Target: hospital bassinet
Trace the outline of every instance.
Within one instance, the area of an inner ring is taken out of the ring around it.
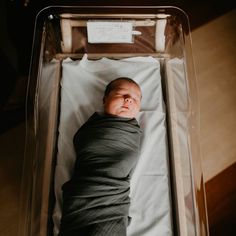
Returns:
[[[201,166],[201,155],[199,145],[199,115],[196,83],[191,48],[191,39],[188,18],[183,11],[175,7],[72,7],[58,6],[45,8],[37,16],[35,28],[27,98],[27,138],[22,182],[21,205],[19,221],[19,235],[52,235],[58,231],[60,216],[60,206],[61,202],[60,191],[61,184],[68,178],[73,165],[74,155],[71,143],[71,138],[75,131],[95,109],[101,109],[100,101],[103,87],[111,80],[119,76],[130,76],[140,83],[143,93],[143,100],[139,120],[144,132],[142,155],[131,182],[131,195],[133,222],[128,228],[128,235],[182,235],[208,235],[208,230],[203,177]]]

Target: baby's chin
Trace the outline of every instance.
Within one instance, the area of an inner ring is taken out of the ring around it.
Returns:
[[[127,112],[121,112],[119,113],[107,113],[107,114],[118,117],[127,118],[133,119],[134,118],[138,115],[133,113]]]

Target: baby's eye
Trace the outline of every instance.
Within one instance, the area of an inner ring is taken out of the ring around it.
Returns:
[[[123,96],[123,94],[119,93],[114,94],[117,96]]]
[[[140,98],[135,96],[135,97],[132,98],[136,101],[140,101]]]

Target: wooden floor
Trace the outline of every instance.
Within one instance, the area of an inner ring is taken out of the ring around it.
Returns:
[[[235,25],[236,19],[236,10],[227,13],[192,30],[193,52],[195,63],[200,106],[201,130],[201,136],[202,164],[206,185],[206,192],[208,204],[209,218],[211,236],[226,235],[236,235],[235,226],[236,213],[235,206],[236,199],[235,198],[236,184],[235,180],[236,146],[236,29]],[[0,192],[0,236],[15,236],[17,228],[17,218],[18,204],[20,189],[20,180],[22,168],[24,145],[24,123],[20,123],[0,135],[0,183],[1,187]],[[225,231],[224,223],[229,230],[229,232]]]
[[[0,135],[0,144],[1,142],[0,151],[0,204],[1,208],[0,213],[0,236],[16,236],[17,229],[18,211],[19,204],[20,184],[22,169],[23,158],[24,148],[24,139],[25,127],[24,122],[6,132]]]
[[[236,166],[236,29],[235,25],[236,19],[236,9],[192,31],[193,49],[199,91],[201,140],[202,162],[202,166],[206,184],[206,196],[208,208],[208,216],[211,236],[218,236],[225,235],[230,236],[236,235]]]
[[[224,235],[231,236],[235,235],[236,231],[235,227],[236,223],[236,188],[235,184],[236,174],[236,163],[235,163],[224,170],[210,180],[206,184],[206,197],[208,205],[208,216],[211,236],[219,236]]]

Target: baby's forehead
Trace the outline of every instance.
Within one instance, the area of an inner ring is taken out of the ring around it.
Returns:
[[[116,81],[114,84],[113,89],[127,89],[125,88],[129,89],[131,85],[132,88],[136,88],[141,91],[140,86],[137,84],[133,82],[124,80],[119,80],[121,81]]]
[[[120,90],[118,91],[122,90],[131,91],[139,93],[141,93],[141,89],[135,84],[133,83],[129,83],[131,84],[120,84],[114,87],[113,89],[117,91]]]

